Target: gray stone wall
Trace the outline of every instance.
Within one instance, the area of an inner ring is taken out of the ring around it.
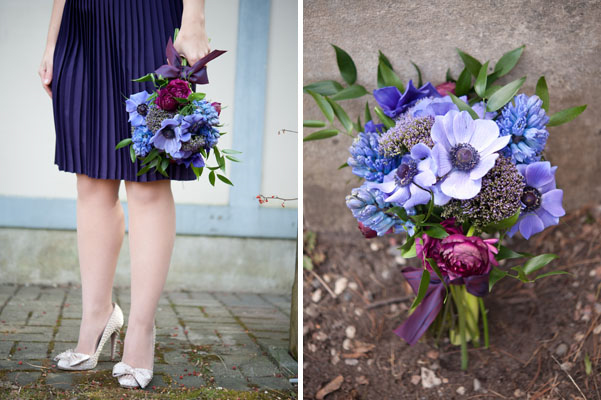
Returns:
[[[421,66],[424,79],[436,84],[443,81],[448,66],[456,79],[463,65],[455,50],[457,46],[482,61],[497,60],[505,52],[524,44],[526,48],[519,63],[511,73],[499,81],[505,83],[523,76],[529,76],[521,92],[533,94],[538,76],[545,75],[549,87],[551,113],[576,105],[588,104],[588,109],[577,119],[567,124],[550,129],[547,156],[553,164],[558,166],[557,177],[559,187],[564,190],[564,206],[569,210],[601,200],[601,67],[601,1],[550,1],[546,0],[468,1],[435,0],[426,2],[384,0],[380,1],[304,0],[304,84],[325,79],[340,79],[331,42],[344,49],[354,58],[358,71],[358,82],[370,91],[376,88],[376,74],[379,49],[389,57],[395,70],[404,81],[417,78],[410,60]],[[352,232],[357,235],[356,223],[344,203],[344,198],[358,182],[348,169],[336,170],[348,157],[349,137],[341,135],[333,139],[304,143],[304,219],[306,229],[322,232]],[[304,95],[304,119],[324,119],[310,96]],[[359,101],[347,100],[344,108],[355,118],[362,110],[366,97]]]

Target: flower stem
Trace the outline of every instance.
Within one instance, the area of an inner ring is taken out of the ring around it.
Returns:
[[[471,225],[469,229],[466,236],[468,237],[473,236],[476,228],[475,225]]]
[[[485,348],[489,348],[489,335],[488,331],[487,314],[484,304],[483,300],[480,296],[478,299],[482,316],[482,320],[484,336],[484,344]]]
[[[454,285],[450,285],[452,295],[457,307],[459,322],[459,326],[461,346],[461,370],[467,370],[468,364],[467,342],[466,339],[466,316],[463,302],[462,297],[458,292],[459,288]]]

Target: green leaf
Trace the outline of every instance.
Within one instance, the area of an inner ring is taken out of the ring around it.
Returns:
[[[130,144],[134,142],[133,141],[131,138],[127,138],[122,140],[116,145],[115,150],[117,150]]]
[[[527,275],[531,273],[536,271],[545,266],[558,257],[557,255],[553,254],[542,254],[529,259],[524,265],[524,273]]]
[[[354,126],[357,132],[362,132],[363,130],[363,124],[362,126],[360,115],[359,117],[358,115],[356,124],[354,124]]]
[[[389,129],[395,126],[395,121],[390,118],[384,114],[383,110],[379,107],[377,106],[373,109],[380,120],[385,126],[388,130]]]
[[[218,174],[217,173],[217,178],[223,182],[229,185],[234,186],[232,182],[229,179],[222,175]]]
[[[401,257],[406,258],[412,258],[417,256],[415,239],[412,236],[404,246],[401,246]],[[406,245],[409,244],[408,246]],[[406,248],[404,247],[407,246]]]
[[[422,275],[417,295],[412,304],[410,308],[412,310],[413,310],[421,303],[427,292],[430,282],[430,274],[428,270],[424,269]]]
[[[494,266],[493,267],[490,272],[489,279],[489,292],[491,292],[493,287],[497,282],[503,278],[508,275],[508,273]]]
[[[311,95],[326,118],[332,123],[333,121],[334,116],[334,112],[331,106],[328,102],[325,97],[315,92],[308,90],[307,89],[307,93]]]
[[[486,91],[487,83],[487,71],[489,62],[488,61],[484,64],[483,64],[478,74],[476,81],[474,85],[475,92],[482,98],[484,98],[484,95]]]
[[[130,158],[133,164],[134,162],[135,164],[136,156],[135,151],[133,146],[130,146]]]
[[[215,184],[215,172],[213,171],[212,170],[209,174],[209,181],[212,186],[216,185]]]
[[[436,274],[439,280],[444,283],[444,279],[440,270],[435,260],[431,258],[426,258],[427,262],[428,262],[432,269]],[[445,283],[445,287],[446,289],[446,285]]]
[[[221,152],[225,154],[242,154],[242,152],[230,149],[222,149]]]
[[[349,166],[347,162],[343,163],[345,164],[340,165],[337,169],[339,170]]]
[[[307,94],[310,91],[317,93],[324,96],[328,96],[333,95],[343,89],[343,86],[339,83],[335,81],[331,80],[323,80],[325,81],[320,81],[304,86],[303,89]]]
[[[151,167],[150,165],[146,165],[137,172],[136,176],[140,176],[144,174],[149,171]]]
[[[336,129],[324,129],[312,133],[303,138],[304,142],[308,141],[326,139],[337,135],[340,132]]]
[[[154,81],[154,73],[149,73],[145,75],[136,79],[133,79],[134,82],[143,82]]]
[[[337,46],[332,44],[333,48],[335,49],[337,62],[342,78],[350,85],[354,84],[356,80],[357,74],[356,68],[354,63],[352,59],[349,54]]]
[[[587,105],[582,105],[580,106],[574,107],[562,110],[550,116],[550,120],[547,124],[548,127],[557,126],[568,122],[572,120],[582,113],[587,107]]]
[[[447,93],[451,98],[454,104],[458,107],[460,111],[467,111],[474,120],[478,119],[479,118],[476,112],[466,103],[451,93]]]
[[[418,76],[418,87],[421,87],[423,84],[422,78],[422,74],[420,69],[417,64],[415,64],[412,60],[411,63],[413,65],[417,72]]]
[[[342,107],[335,102],[330,99],[326,97],[326,99],[333,109],[334,113],[345,129],[349,134],[353,131],[353,126],[351,121],[347,114]]]
[[[369,93],[364,87],[360,85],[354,84],[343,89],[334,95],[329,98],[336,101],[343,100],[351,99],[360,97]]]
[[[508,229],[514,226],[517,221],[518,220],[521,213],[521,210],[519,210],[513,215],[496,223],[492,223],[484,227],[484,230],[489,231],[498,231]]]
[[[490,75],[489,80],[491,83],[500,77],[505,75],[511,71],[515,66],[519,60],[526,45],[523,45],[519,47],[504,54],[495,65],[494,72]]]
[[[405,90],[404,86],[402,82],[396,73],[384,62],[380,61],[378,68],[382,78],[383,86],[393,86],[397,87],[402,94]]]
[[[457,48],[458,49],[456,49],[464,64],[468,71],[475,77],[477,77],[482,65],[479,61],[470,55],[464,52]]]
[[[470,91],[472,80],[471,74],[467,68],[464,68],[458,78],[456,83],[456,87],[455,92],[457,97],[465,95]]]
[[[500,85],[493,85],[489,87],[488,87],[485,92],[483,97],[488,99],[489,98],[497,91],[502,88],[501,87]]]
[[[318,127],[325,127],[326,125],[327,124],[323,121],[317,120],[304,120],[303,122],[303,126],[305,127],[309,127],[313,128]]]
[[[523,258],[525,255],[514,251],[502,245],[495,257],[496,260],[499,261],[504,259],[508,259]]]
[[[449,67],[446,72],[446,79],[445,77],[446,82],[455,82],[455,79],[452,77],[451,72]]]
[[[170,162],[169,163],[169,159],[165,158],[166,159],[163,159],[160,165],[160,169],[164,171],[166,170]]]
[[[489,99],[487,103],[487,111],[496,111],[501,108],[510,101],[511,101],[526,80],[526,77],[522,77],[505,85],[494,93]]]
[[[230,161],[237,162],[241,162],[241,160],[235,157],[230,155],[226,155],[225,158],[229,159]]]
[[[542,100],[542,107],[548,114],[549,110],[549,96],[548,89],[545,77],[541,76],[537,82],[535,94]]]
[[[404,207],[395,206],[386,210],[387,213],[391,213],[395,215],[401,219],[401,220],[406,221],[408,218],[407,212]]]
[[[378,65],[382,63],[384,63],[388,68],[392,69],[392,65],[387,57],[380,51],[379,50]],[[377,77],[377,84],[378,88],[380,88],[386,86],[384,82],[380,68],[378,66]]]
[[[203,167],[196,167],[193,165],[191,165],[191,167],[197,178],[200,178],[204,169]]]
[[[366,123],[373,120],[372,117],[369,107],[369,103],[367,102],[366,101],[364,115]]]
[[[191,101],[198,101],[202,100],[206,97],[206,93],[194,92],[188,96],[188,100]]]
[[[450,235],[440,226],[434,226],[429,229],[425,230],[424,233],[433,238],[440,239],[446,238],[446,237]]]
[[[552,271],[538,275],[534,278],[534,281],[538,280],[538,279],[550,276],[559,275],[571,275],[570,273],[566,271],[556,270],[557,271]]]
[[[585,367],[585,372],[587,376],[591,374],[592,372],[592,364],[590,359],[588,353],[585,353],[584,361]]]
[[[142,165],[144,165],[150,162],[154,159],[159,156],[159,151],[157,148],[153,148],[146,157],[142,159]]]

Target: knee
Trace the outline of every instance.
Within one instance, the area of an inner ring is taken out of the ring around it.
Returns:
[[[78,174],[77,177],[77,191],[78,201],[90,202],[91,201],[102,204],[112,205],[119,201],[118,197],[119,185],[120,181],[116,180],[108,180],[91,178],[86,175]]]
[[[147,182],[126,182],[127,197],[128,201],[137,204],[149,204],[158,202],[162,203],[166,201],[173,201],[172,197],[170,181],[166,180],[161,181]]]

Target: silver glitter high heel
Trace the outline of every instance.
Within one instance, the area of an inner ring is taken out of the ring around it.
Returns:
[[[139,387],[144,388],[149,384],[153,377],[153,369],[134,368],[124,362],[120,362],[114,365],[112,372],[112,377],[118,377],[119,384],[123,387],[128,388],[135,388]],[[153,325],[152,357],[154,365],[154,354],[156,338],[156,327]]]
[[[113,360],[116,350],[119,333],[124,321],[123,313],[119,306],[113,302],[113,310],[105,327],[101,335],[98,340],[95,353],[91,355],[75,352],[74,349],[68,349],[54,357],[54,360],[57,361],[57,368],[65,370],[87,370],[95,368],[104,345],[110,337],[111,341],[111,360]]]

